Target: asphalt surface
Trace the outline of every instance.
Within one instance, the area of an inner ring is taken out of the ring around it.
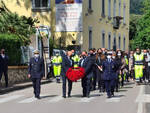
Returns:
[[[4,94],[0,95],[0,113],[85,113],[136,113],[142,113],[147,112],[145,113],[150,113],[150,111],[148,111],[150,107],[149,103],[145,104],[146,98],[149,98],[150,90],[146,88],[150,86],[147,86],[143,85],[137,86],[133,83],[132,82],[128,83],[123,88],[122,87],[118,93],[115,93],[115,97],[108,99],[106,97],[106,93],[99,93],[99,91],[95,91],[91,92],[91,94],[90,98],[82,98],[82,92],[81,83],[77,82],[73,84],[72,97],[70,98],[65,98],[67,99],[62,98],[62,84],[58,84],[54,82],[47,84],[43,84],[41,88],[41,99],[39,100],[35,99],[33,95],[33,91],[32,87],[27,88],[25,89],[19,90],[12,92],[7,93],[9,94]],[[148,94],[146,94],[146,91],[148,91]]]

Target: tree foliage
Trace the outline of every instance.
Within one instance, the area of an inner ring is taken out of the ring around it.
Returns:
[[[13,34],[17,35],[22,42],[23,42],[23,45],[28,45],[30,42],[30,37],[34,32],[35,34],[35,27],[34,29],[35,23],[36,23],[40,22],[36,19],[34,19],[30,17],[20,16],[16,13],[12,13],[12,12],[8,10],[3,2],[1,2],[2,5],[0,9],[0,33],[6,33]]]
[[[144,3],[144,8],[142,8],[142,9],[144,13],[140,19],[139,18],[136,24],[136,28],[135,26],[132,26],[131,28],[132,30],[132,27],[134,27],[135,31],[135,37],[134,35],[133,40],[131,40],[132,48],[135,49],[136,47],[140,47],[142,49],[149,49],[150,47],[150,0],[144,0],[143,5]]]
[[[130,0],[130,13],[133,14],[138,14],[138,15],[143,13],[141,9],[142,8],[144,7],[143,2],[142,4],[143,0]]]

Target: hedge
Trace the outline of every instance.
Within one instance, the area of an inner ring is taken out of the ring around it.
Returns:
[[[22,45],[20,40],[19,39],[17,35],[11,34],[0,34],[0,49],[4,48],[6,52],[7,56],[8,54],[9,60],[9,64],[10,66],[15,65],[20,65],[21,57],[21,48],[20,50],[21,45]]]

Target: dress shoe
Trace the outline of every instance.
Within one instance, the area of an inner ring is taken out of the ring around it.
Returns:
[[[36,96],[37,99],[41,99],[41,97],[40,96]]]
[[[107,98],[111,98],[111,95],[110,95],[108,96],[107,97]]]
[[[64,96],[61,97],[66,98],[65,94]]]
[[[68,98],[71,98],[71,95],[68,95]]]

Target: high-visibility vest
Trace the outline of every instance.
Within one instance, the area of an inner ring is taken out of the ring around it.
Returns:
[[[53,65],[56,66],[60,66],[62,62],[62,57],[60,56],[54,56],[53,60],[52,61]]]
[[[74,67],[78,67],[78,66],[80,59],[78,55],[76,55],[72,57],[72,59],[74,62]]]
[[[135,65],[144,65],[143,62],[144,58],[144,54],[142,53],[139,55],[135,53],[134,55],[135,61]]]
[[[125,58],[126,63],[128,66],[129,62],[128,64],[128,58]]]

